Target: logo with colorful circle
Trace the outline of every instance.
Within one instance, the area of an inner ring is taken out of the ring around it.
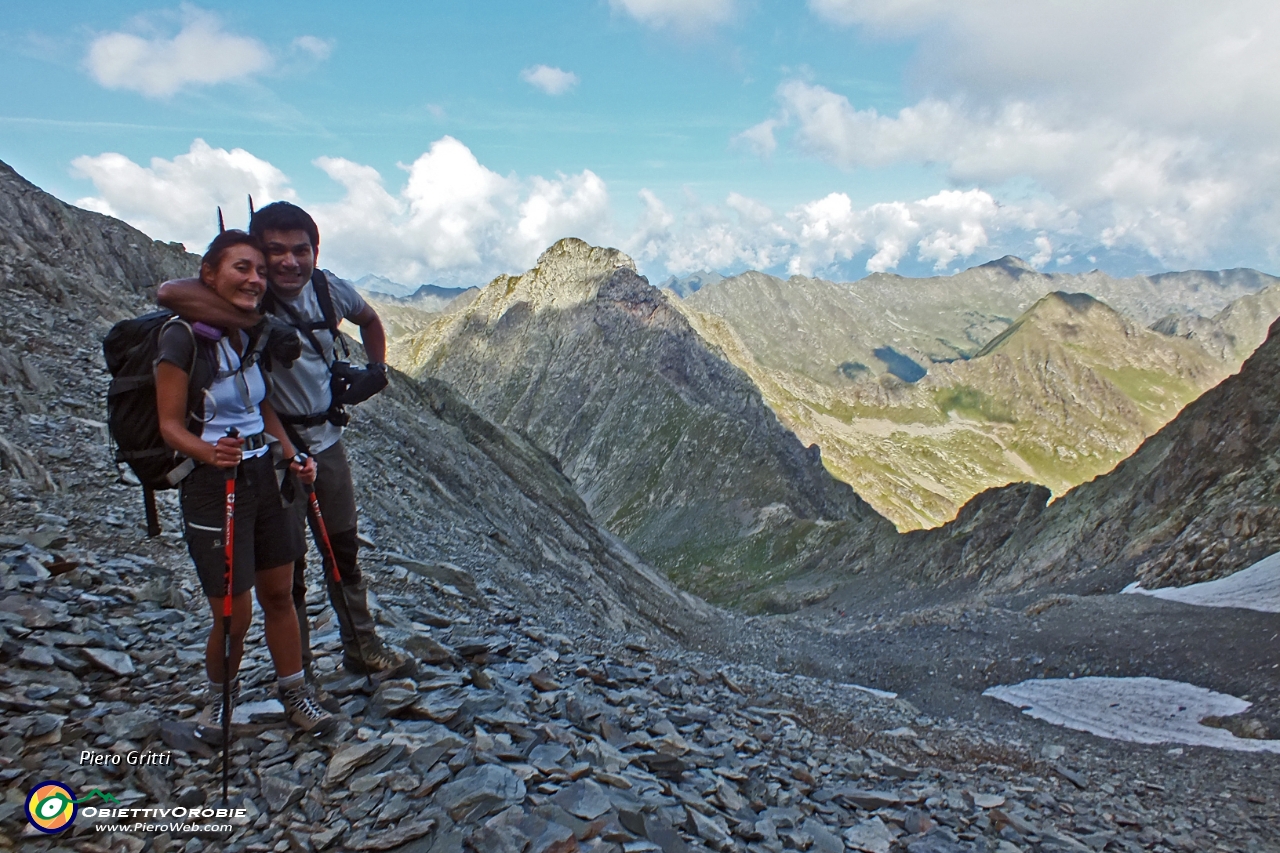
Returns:
[[[96,798],[113,803],[118,802],[115,797],[96,788],[84,797],[77,799],[72,789],[63,783],[55,780],[49,780],[36,785],[29,794],[26,801],[26,811],[29,822],[39,831],[50,834],[58,833],[71,826],[78,812],[78,805]]]

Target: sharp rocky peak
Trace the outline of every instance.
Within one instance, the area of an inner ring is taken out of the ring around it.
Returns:
[[[577,238],[566,238],[558,241],[541,254],[535,266],[521,276],[500,276],[488,285],[477,300],[477,308],[498,309],[498,313],[519,302],[527,303],[535,312],[550,308],[563,309],[587,302],[595,298],[601,285],[618,269],[636,270],[635,261],[617,249],[595,247]]]
[[[1103,302],[1086,293],[1058,291],[1054,291],[1044,296],[1027,311],[1027,315],[1063,314],[1074,315],[1082,315],[1097,310],[1101,310],[1110,313],[1116,313]]]

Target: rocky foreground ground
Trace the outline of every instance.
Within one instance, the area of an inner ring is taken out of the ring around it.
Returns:
[[[785,673],[683,649],[659,633],[606,636],[580,631],[575,613],[533,613],[481,576],[378,549],[366,551],[384,632],[421,660],[418,677],[369,685],[334,668],[340,657],[332,620],[316,598],[318,669],[347,712],[341,732],[322,739],[287,729],[270,703],[271,670],[257,630],[251,635],[242,712],[232,759],[231,797],[249,816],[224,838],[98,831],[83,817],[64,835],[42,836],[25,826],[23,799],[36,782],[57,778],[81,792],[100,787],[129,807],[219,803],[219,759],[192,737],[193,718],[203,703],[202,647],[209,621],[179,539],[142,537],[135,491],[116,485],[117,505],[96,517],[67,517],[74,496],[35,492],[21,480],[1,484],[5,522],[0,545],[0,715],[0,777],[6,786],[0,843],[5,849],[101,851],[472,850],[487,853],[566,851],[871,851],[1187,851],[1279,849],[1275,792],[1251,784],[1275,758],[1187,750],[1186,762],[1223,763],[1206,775],[1181,775],[1172,762],[1155,762],[1143,776],[1132,762],[1106,760],[1128,748],[1062,733],[1070,749],[1025,736],[1025,728],[1048,726],[931,718],[906,701],[846,684]],[[84,766],[82,750],[123,753],[171,750],[169,766]],[[163,505],[167,529],[175,530],[173,505]],[[744,639],[760,620],[739,623]]]

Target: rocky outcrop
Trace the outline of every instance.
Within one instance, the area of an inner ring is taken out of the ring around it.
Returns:
[[[812,555],[802,546],[787,560],[768,559],[778,541],[803,536],[813,524],[845,522],[873,529],[886,524],[850,490],[827,473],[815,448],[805,448],[773,415],[750,380],[706,345],[664,295],[637,274],[630,259],[615,250],[594,248],[578,240],[563,240],[544,253],[536,267],[520,277],[498,277],[467,306],[411,340],[401,349],[401,369],[447,381],[492,419],[523,432],[556,457],[595,517],[644,557],[689,588],[724,600],[744,584],[760,584],[766,571],[785,576]]]
[[[677,589],[594,521],[582,500],[551,457],[526,438],[487,420],[442,382],[429,379],[418,382],[398,375],[392,389],[371,405],[363,405],[350,432],[349,446],[359,472],[357,483],[369,528],[384,546],[427,562],[449,563],[482,575],[507,590],[519,590],[530,607],[554,603],[556,611],[572,611],[576,623],[604,633],[659,630],[688,639],[714,627],[720,617],[699,599]]]
[[[157,242],[119,220],[66,205],[28,182],[0,161],[0,277],[11,286],[38,293],[43,316],[92,316],[101,310],[112,323],[131,312],[134,300],[166,279],[193,275],[198,266],[198,256],[188,253],[181,244]]]
[[[1108,475],[1080,487],[1047,508],[1041,519],[1009,544],[1021,554],[1010,565],[1018,575],[1085,574],[1096,567],[1123,570],[1148,586],[1183,585],[1224,576],[1280,549],[1280,506],[1276,505],[1280,478],[1280,388],[1274,380],[1280,373],[1280,325],[1273,323],[1267,341],[1246,361],[1240,372],[1204,394]]]

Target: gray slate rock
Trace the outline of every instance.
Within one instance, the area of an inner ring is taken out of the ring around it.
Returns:
[[[278,813],[301,800],[307,791],[305,787],[283,777],[268,774],[260,777],[260,789],[269,809],[273,813]]]
[[[344,747],[337,752],[330,761],[324,779],[324,787],[330,787],[343,781],[357,768],[374,761],[387,751],[389,745],[380,741],[363,742]]]
[[[524,800],[526,793],[525,784],[512,771],[500,766],[490,764],[464,769],[454,780],[443,785],[436,794],[435,803],[444,809],[456,823],[471,822]]]
[[[90,661],[106,671],[118,676],[129,676],[135,674],[135,669],[132,659],[128,653],[97,648],[86,648],[81,651]]]
[[[838,790],[833,799],[843,805],[859,807],[871,811],[881,808],[898,806],[901,802],[900,797],[892,792],[880,790],[866,790],[850,788]]]
[[[578,781],[563,789],[553,797],[553,801],[571,814],[588,821],[592,820],[604,814],[612,808],[612,803],[598,784],[590,779]]]
[[[117,714],[110,714],[103,718],[103,727],[106,733],[115,739],[125,739],[135,741],[144,741],[153,737],[160,732],[160,721],[150,713],[143,711],[133,711]]]
[[[866,853],[889,853],[893,841],[893,837],[884,823],[879,817],[874,817],[844,831],[843,838],[846,846],[853,850],[862,851]]]

